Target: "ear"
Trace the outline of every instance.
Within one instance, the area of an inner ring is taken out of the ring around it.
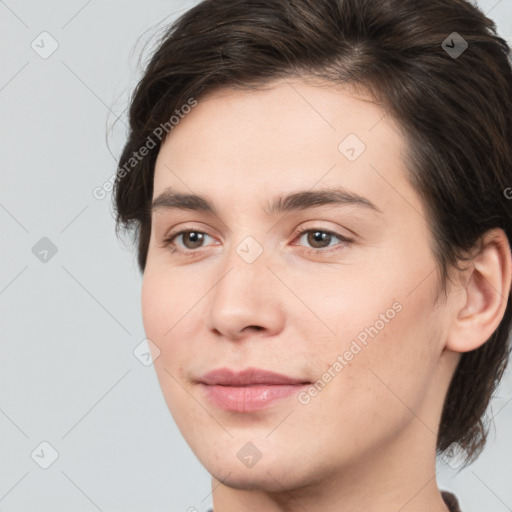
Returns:
[[[512,259],[510,246],[505,232],[500,227],[487,232],[482,238],[481,250],[469,263],[469,268],[465,272],[464,284],[461,284],[462,292],[454,310],[452,323],[447,337],[446,348],[456,352],[467,352],[476,349],[485,343],[498,327],[503,317],[509,298],[511,286]]]

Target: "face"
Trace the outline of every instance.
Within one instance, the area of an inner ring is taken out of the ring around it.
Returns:
[[[159,152],[155,170],[151,237],[142,288],[143,323],[156,357],[154,364],[168,407],[187,442],[208,471],[232,487],[277,490],[308,485],[350,467],[360,467],[368,461],[433,451],[446,378],[441,362],[447,318],[435,302],[438,289],[436,263],[428,244],[429,230],[421,200],[406,178],[404,137],[385,111],[368,97],[347,87],[317,86],[297,80],[278,81],[258,92],[225,89],[206,96],[172,131]]]

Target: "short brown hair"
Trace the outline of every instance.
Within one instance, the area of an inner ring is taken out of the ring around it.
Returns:
[[[365,87],[399,124],[408,143],[407,161],[410,181],[424,202],[432,235],[430,243],[439,266],[439,281],[444,291],[451,273],[487,231],[498,226],[512,240],[512,211],[502,191],[512,185],[512,74],[509,45],[496,33],[496,25],[475,6],[464,0],[231,0],[204,0],[177,19],[168,29],[148,63],[131,99],[129,137],[121,156],[114,191],[117,227],[127,229],[138,243],[138,264],[142,273],[145,267],[151,229],[149,206],[152,199],[154,167],[161,140],[127,172],[125,163],[181,106],[217,88],[228,86],[250,90],[284,77],[316,77],[334,84],[353,84]],[[468,452],[467,464],[476,458],[484,447],[488,429],[483,420],[489,401],[503,374],[510,355],[509,332],[512,319],[511,303],[508,299],[505,314],[496,331],[482,347],[462,355],[445,400],[437,442],[439,453],[456,441]],[[458,42],[461,55],[449,52]]]

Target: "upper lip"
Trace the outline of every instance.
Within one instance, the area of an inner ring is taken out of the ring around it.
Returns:
[[[279,385],[308,384],[309,382],[304,379],[290,377],[267,370],[250,367],[238,372],[225,368],[215,369],[205,374],[199,378],[199,382],[209,385],[242,386],[246,386],[256,384]]]

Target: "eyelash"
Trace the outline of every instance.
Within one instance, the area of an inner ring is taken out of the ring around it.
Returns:
[[[341,243],[347,246],[351,245],[355,240],[346,237],[336,232],[328,230],[316,228],[299,228],[294,234],[294,238],[302,238],[303,234],[311,232],[319,232],[327,234],[332,237],[338,238]],[[306,253],[312,254],[331,253],[341,249],[329,248],[317,249],[304,247]]]
[[[349,246],[354,243],[354,240],[346,237],[336,232],[328,230],[316,228],[299,228],[294,234],[294,241],[297,237],[301,238],[303,234],[311,232],[319,232],[324,233],[339,239],[342,244]],[[180,236],[187,233],[196,233],[209,236],[206,232],[199,230],[191,229],[187,229],[176,232],[164,239],[161,246],[167,248],[172,245],[173,241]],[[197,255],[203,247],[196,249],[189,249],[185,250],[174,248],[173,253],[177,252],[188,257],[193,257]],[[304,247],[305,253],[316,255],[323,253],[331,253],[340,249],[328,249],[324,248],[322,249],[308,248]]]

